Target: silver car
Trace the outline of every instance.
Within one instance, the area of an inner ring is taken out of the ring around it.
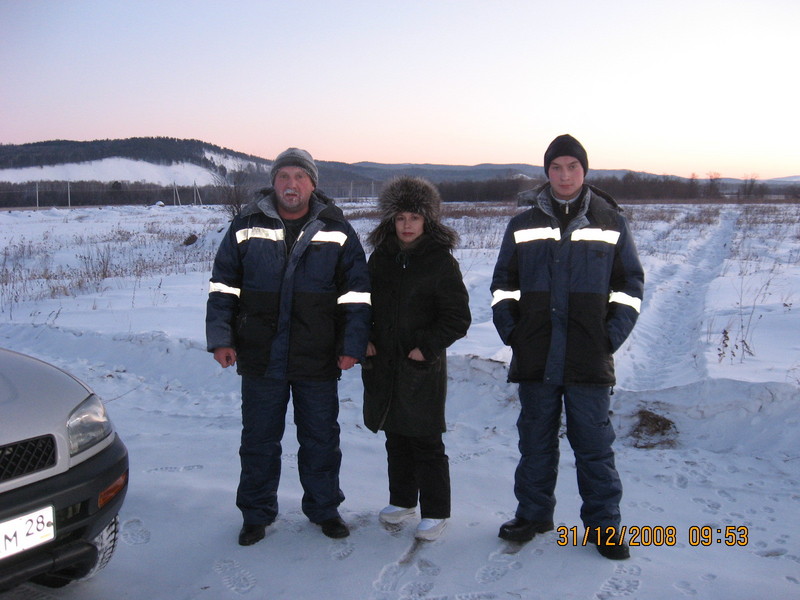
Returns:
[[[27,581],[58,587],[75,580],[88,578],[107,564],[116,546],[119,523],[118,514],[126,495],[128,483],[128,451],[115,431],[102,402],[89,387],[64,371],[37,359],[0,348],[0,592]]]

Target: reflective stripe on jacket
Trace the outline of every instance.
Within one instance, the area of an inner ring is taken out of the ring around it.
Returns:
[[[507,227],[496,264],[491,285],[493,320],[501,339],[514,350],[509,375],[509,381],[534,381],[553,384],[615,385],[613,355],[631,332],[640,312],[643,293],[644,273],[626,220],[611,197],[591,186],[584,187],[579,211],[562,234],[551,205],[549,184],[533,193],[533,207],[512,219]]]
[[[209,352],[219,347],[234,347],[237,352],[237,369],[240,374],[263,375],[284,379],[324,380],[338,377],[337,357],[343,355],[363,359],[369,334],[370,314],[370,286],[364,251],[353,228],[332,201],[318,191],[312,196],[308,221],[291,249],[286,247],[284,226],[275,208],[273,190],[266,190],[261,199],[245,208],[232,222],[218,249],[211,276],[206,320],[207,345]]]

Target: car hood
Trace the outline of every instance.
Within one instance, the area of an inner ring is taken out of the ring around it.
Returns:
[[[67,418],[76,407],[92,393],[86,385],[67,373],[53,366],[34,358],[5,349],[0,349],[0,445],[51,433],[64,431]]]

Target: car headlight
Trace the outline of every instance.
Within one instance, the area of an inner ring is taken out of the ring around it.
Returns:
[[[92,394],[73,411],[67,421],[67,428],[69,441],[70,455],[73,456],[100,442],[113,432],[113,427],[102,402],[96,395]]]

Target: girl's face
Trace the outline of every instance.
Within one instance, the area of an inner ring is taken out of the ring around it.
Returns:
[[[402,212],[395,216],[396,235],[400,241],[407,244],[412,242],[421,236],[424,230],[424,217],[418,213]]]

